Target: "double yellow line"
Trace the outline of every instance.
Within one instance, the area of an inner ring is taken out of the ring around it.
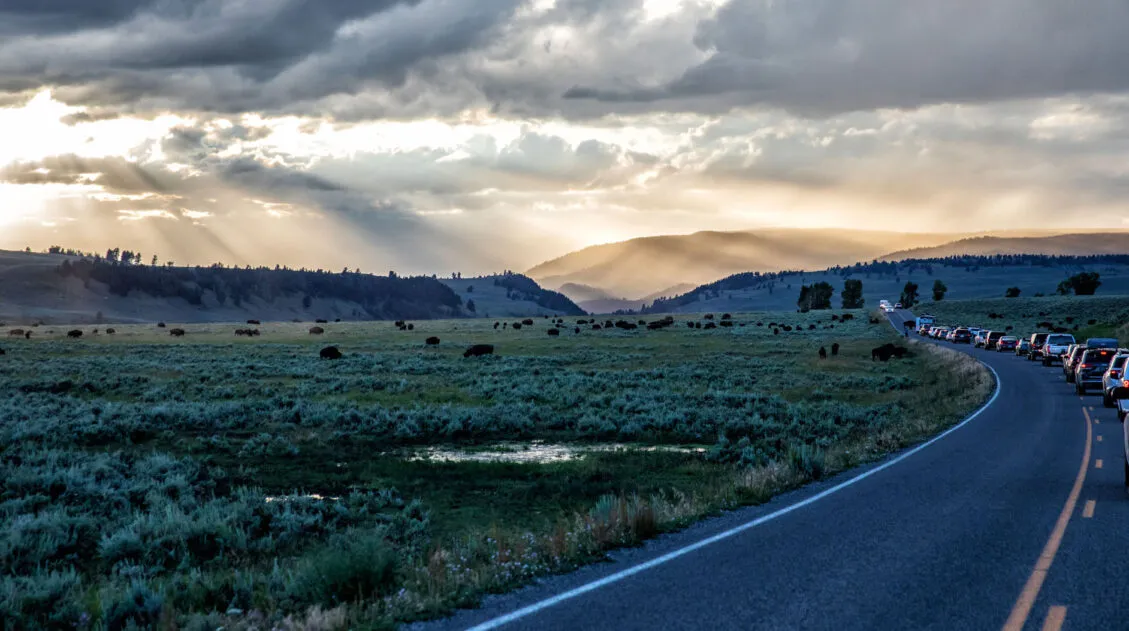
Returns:
[[[1022,631],[1028,619],[1060,546],[1067,527],[1074,512],[1083,487],[1090,461],[1092,440],[1092,428],[1093,422],[1087,410],[1083,407],[1083,412],[1086,422],[1086,440],[1080,468],[1073,486],[1049,539],[1043,549],[1032,572],[1012,609],[1008,618],[1003,627],[1003,631]],[[1052,607],[1043,629],[1059,629],[1064,621],[1066,611],[1065,607]]]

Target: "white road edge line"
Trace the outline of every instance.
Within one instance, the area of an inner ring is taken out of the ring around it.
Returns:
[[[576,597],[615,583],[756,527],[834,494],[896,464],[921,451],[971,422],[995,402],[1001,390],[999,374],[988,364],[978,360],[993,373],[996,386],[992,396],[985,404],[958,424],[929,440],[899,455],[892,459],[811,497],[702,540],[597,580],[580,586],[469,628],[466,631],[489,631],[534,614]]]

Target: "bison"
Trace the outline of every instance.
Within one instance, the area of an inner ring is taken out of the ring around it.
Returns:
[[[854,315],[852,314],[846,313],[848,314],[843,314],[840,319],[844,322],[849,321],[854,319]]]
[[[68,331],[67,336],[71,338],[75,338],[76,339],[82,337],[83,333],[81,330],[76,329]]]
[[[714,314],[710,313],[708,313],[703,316],[705,320],[713,320],[714,318]]]
[[[246,319],[246,324],[257,325],[261,325],[261,321],[256,319],[248,319],[247,321]]]
[[[551,328],[547,330],[547,334],[550,336],[559,336],[560,334],[560,330],[556,328]]]
[[[723,327],[732,327],[733,325],[733,321],[731,320],[723,320],[718,324]]]
[[[826,359],[828,355],[827,351],[825,347],[821,346],[818,350],[818,353],[819,359]]]
[[[499,322],[495,322],[493,325],[493,327],[495,330],[499,328],[500,323]]]
[[[0,348],[0,356],[2,356],[6,354],[6,351],[2,348]]]
[[[113,328],[107,328],[106,330],[106,334],[112,335],[116,333],[116,330]]]
[[[438,337],[433,336],[426,338],[425,345],[430,345],[432,346],[440,344],[440,338]]]
[[[774,328],[773,330],[773,334],[775,335],[779,335],[780,333],[780,329],[778,328]]]
[[[838,343],[833,343],[831,348],[831,352],[832,356],[837,356],[839,353],[840,348],[840,344]]]
[[[24,335],[25,339],[30,340],[30,339],[32,336],[32,332],[31,330],[27,330]]]
[[[523,327],[521,323],[513,323],[512,327],[511,328],[515,330],[519,330]]]
[[[464,358],[484,356],[487,355],[493,355],[494,351],[494,346],[489,344],[475,344],[468,348],[464,353]]]
[[[328,320],[319,318],[320,319],[315,319],[315,323],[319,323],[321,324],[328,323]]]
[[[343,355],[337,346],[327,346],[319,351],[320,358],[334,360],[342,358]]]
[[[521,323],[525,326],[533,326],[534,324],[534,320],[532,319],[527,319],[529,318],[522,320],[523,321]]]
[[[157,323],[157,327],[160,328],[166,328],[166,324],[162,321]]]
[[[8,334],[11,337],[20,337],[25,335],[25,330],[21,329],[11,329]]]
[[[318,326],[314,326],[309,329],[309,334],[314,335],[320,335],[325,333],[324,329]]]
[[[906,347],[895,345],[891,343],[887,343],[882,346],[872,349],[872,360],[879,360],[883,362],[887,361],[892,357],[901,359],[907,355],[909,351]]]
[[[574,334],[580,334],[581,330],[579,326],[575,327],[574,328]]]
[[[181,328],[174,328],[169,330],[169,334],[174,337],[181,337],[185,335],[186,331]]]
[[[730,320],[732,317],[732,315],[728,313],[726,313],[721,316],[722,321],[723,320]]]
[[[717,325],[713,322],[707,322],[703,327],[703,329],[713,329],[717,328]]]

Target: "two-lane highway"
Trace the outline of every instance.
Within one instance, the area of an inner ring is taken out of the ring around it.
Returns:
[[[418,626],[429,629],[734,629],[1129,629],[1129,562],[1129,505],[1122,480],[1121,425],[1096,395],[1081,399],[1062,379],[1060,371],[1021,360],[1009,353],[992,353],[960,346],[992,368],[998,377],[998,396],[975,417],[937,440],[886,461],[778,498],[768,504],[738,511],[636,549],[614,554],[615,562],[552,578],[517,593],[488,599],[481,609],[462,611],[443,621]],[[911,313],[900,312],[890,319],[896,327]]]

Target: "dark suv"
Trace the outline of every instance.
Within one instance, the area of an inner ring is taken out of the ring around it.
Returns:
[[[1074,344],[1070,349],[1067,354],[1063,356],[1063,372],[1067,383],[1074,383],[1075,375],[1075,370],[1082,357],[1083,353],[1087,350],[1083,344]]]
[[[972,336],[970,330],[962,327],[955,330],[952,335],[952,342],[960,344],[967,344],[971,342]]]
[[[984,346],[985,350],[996,350],[996,346],[999,339],[1006,335],[1005,331],[990,331],[987,335]]]
[[[1074,380],[1076,392],[1080,395],[1085,394],[1087,388],[1095,386],[1102,388],[1102,378],[1112,359],[1117,353],[1116,348],[1085,349],[1081,354],[1075,370]]]
[[[1043,348],[1049,333],[1036,333],[1031,335],[1030,340],[1031,347],[1027,356],[1029,361],[1034,361],[1042,358]]]

